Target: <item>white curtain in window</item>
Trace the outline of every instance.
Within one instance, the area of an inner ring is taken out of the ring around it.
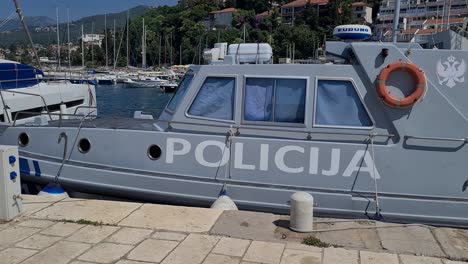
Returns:
[[[305,105],[306,83],[306,79],[277,79],[276,83],[275,104],[275,112],[274,116],[275,122],[300,123],[304,123]]]
[[[273,91],[275,82],[274,79],[256,78],[249,78],[246,80],[245,93],[245,100],[244,119],[248,121],[272,121],[272,103]]]
[[[235,82],[235,78],[227,77],[208,77],[205,81],[193,103],[189,111],[190,115],[198,116],[217,119],[229,120],[233,120],[233,113]]]
[[[351,81],[335,80],[318,80],[317,91],[315,119],[315,124],[321,125],[340,126],[367,127],[372,126],[372,122],[365,109]]]

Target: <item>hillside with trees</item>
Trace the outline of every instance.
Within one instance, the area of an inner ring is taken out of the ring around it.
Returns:
[[[306,59],[314,56],[318,47],[323,46],[325,38],[331,38],[333,29],[336,25],[352,23],[351,14],[351,0],[329,0],[327,15],[319,17],[316,6],[307,6],[302,15],[294,21],[294,26],[283,23],[279,7],[273,5],[270,0],[228,0],[224,2],[215,0],[181,0],[176,6],[162,6],[151,9],[130,21],[130,43],[129,60],[131,66],[141,66],[142,46],[142,36],[143,18],[147,29],[147,58],[148,66],[157,66],[169,64],[192,64],[203,63],[202,52],[205,48],[212,48],[215,42],[242,43],[244,40],[243,32],[245,27],[245,41],[252,43],[270,43],[273,47],[275,59],[288,56],[294,46],[295,59]],[[205,21],[211,12],[234,6],[237,10],[233,17],[232,29],[208,29],[205,25]],[[95,67],[105,65],[105,43],[100,47],[86,48],[85,53],[87,65]],[[116,31],[116,48],[118,55],[117,66],[126,66],[126,31],[125,25]],[[113,65],[113,36],[110,25],[106,32],[109,58],[109,65]],[[72,53],[72,64],[81,66],[81,47]],[[266,11],[270,11],[268,16],[261,20],[256,19],[256,15]],[[279,6],[286,3],[291,1],[280,1]],[[104,34],[103,29],[99,33]]]

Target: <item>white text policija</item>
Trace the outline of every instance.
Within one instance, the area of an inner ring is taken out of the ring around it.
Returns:
[[[234,169],[267,171],[271,169],[270,159],[274,159],[274,166],[282,172],[293,174],[301,174],[305,173],[313,175],[333,176],[338,175],[341,171],[341,176],[346,177],[350,177],[356,172],[365,173],[373,178],[380,179],[380,175],[369,152],[365,150],[356,150],[353,156],[348,160],[342,160],[341,148],[332,148],[327,151],[328,155],[320,154],[320,148],[316,147],[305,147],[294,145],[289,145],[280,147],[274,151],[272,151],[269,144],[258,144],[259,154],[255,160],[249,155],[248,159],[244,158],[244,143],[239,142],[233,143],[233,151],[228,151],[225,142],[210,140],[200,142],[194,146],[188,140],[179,138],[167,138],[166,151],[166,163],[172,164],[177,162],[177,157],[189,155],[193,155],[197,163],[203,166],[213,168],[224,166],[229,163],[231,152],[233,156],[232,165]],[[306,164],[294,165],[288,163],[288,155],[290,163],[292,155],[308,155]],[[206,160],[206,151],[217,151],[219,154],[219,160]]]

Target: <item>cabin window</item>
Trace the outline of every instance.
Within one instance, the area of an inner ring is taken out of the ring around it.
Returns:
[[[247,78],[245,88],[244,120],[249,121],[292,123],[304,124],[305,106],[306,84],[306,79],[252,78]]]
[[[363,103],[352,82],[348,80],[318,80],[316,90],[315,119],[315,125],[332,126],[366,127],[372,127],[373,123],[365,108]]]
[[[179,104],[182,98],[184,97],[185,93],[190,85],[194,76],[193,74],[187,74],[179,86],[176,92],[173,96],[168,104],[167,108],[172,111],[175,111]]]
[[[207,77],[199,91],[188,112],[189,115],[224,120],[233,120],[235,81],[235,77]]]

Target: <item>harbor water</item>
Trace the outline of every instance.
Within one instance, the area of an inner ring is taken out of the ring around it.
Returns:
[[[159,116],[173,94],[165,94],[158,88],[125,88],[125,86],[121,84],[115,85],[100,85],[96,86],[96,95],[98,104],[98,114],[101,116],[126,117],[133,117],[134,111],[142,111],[146,114],[151,114],[155,119]]]

